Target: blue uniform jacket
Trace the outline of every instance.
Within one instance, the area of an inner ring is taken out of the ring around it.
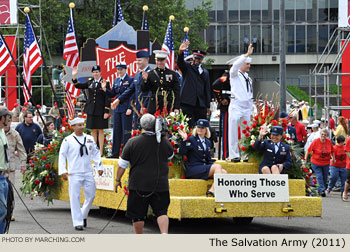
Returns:
[[[112,89],[106,89],[106,94],[108,95],[106,96],[119,98],[132,84],[134,79],[126,74],[121,84],[120,81],[120,77],[116,78],[114,81]],[[121,101],[120,103],[115,110],[115,112],[126,112],[127,109],[132,109],[131,104],[134,98],[134,95],[130,95],[132,96],[128,99]]]
[[[207,165],[212,165],[213,161],[210,155],[211,144],[209,139],[205,137],[206,151],[204,148],[198,136],[192,136],[186,141],[182,141],[180,145],[179,153],[187,156],[188,160],[185,164],[186,168],[185,172],[185,176],[188,177],[197,174],[203,173],[207,171]]]
[[[295,143],[299,142],[297,140],[297,138],[296,129],[292,126],[289,125],[287,126],[287,130],[286,134],[287,132],[290,136],[290,137],[294,142]]]
[[[145,108],[147,108],[149,97],[149,96],[148,92],[142,92],[141,89],[141,84],[143,83],[142,74],[143,73],[139,72],[134,76],[134,79],[132,83],[128,89],[121,95],[117,98],[119,99],[121,103],[126,101],[131,98],[134,94],[134,98],[136,101],[136,108],[139,112],[141,107],[139,103],[139,98]],[[148,65],[145,69],[145,71],[147,71],[151,70],[151,69]]]
[[[254,144],[254,148],[261,151],[264,151],[264,158],[262,162],[259,167],[259,171],[261,171],[261,168],[265,166],[271,167],[272,165],[279,164],[283,164],[283,171],[284,171],[290,167],[292,163],[292,160],[290,152],[290,147],[289,145],[282,142],[280,142],[279,149],[276,154],[275,152],[275,148],[274,143],[270,140],[265,140],[262,142],[257,139]]]

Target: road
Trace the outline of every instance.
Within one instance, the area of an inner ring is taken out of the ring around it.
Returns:
[[[339,192],[335,192],[323,199],[323,218],[300,217],[290,218],[254,218],[253,222],[249,225],[244,226],[235,224],[231,219],[201,219],[195,220],[191,219],[177,220],[170,220],[169,233],[176,234],[311,234],[315,233],[320,234],[350,234],[350,228],[348,222],[348,218],[350,210],[350,202],[342,202]],[[51,233],[56,234],[95,234],[101,231],[110,219],[115,211],[113,210],[106,210],[102,211],[97,207],[93,207],[90,212],[88,220],[88,227],[83,231],[75,231],[72,225],[69,203],[62,201],[54,201],[54,204],[49,206],[40,199],[34,199],[32,200],[28,197],[23,197],[24,202],[28,207],[33,215],[41,225]],[[17,195],[15,195],[16,204],[14,214],[16,221],[11,222],[9,234],[47,234],[33,219],[22,203]],[[103,232],[103,234],[133,234],[133,228],[130,220],[125,217],[125,212],[119,211]],[[155,220],[150,219],[146,221],[144,233],[151,234],[156,234],[159,232]],[[19,192],[19,182],[18,180],[16,187]]]

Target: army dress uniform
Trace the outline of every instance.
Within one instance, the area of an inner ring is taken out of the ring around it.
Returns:
[[[88,95],[84,111],[87,115],[86,128],[91,129],[104,129],[108,128],[108,118],[104,120],[104,114],[109,113],[110,107],[110,100],[106,94],[103,90],[101,85],[102,77],[98,80],[94,80],[93,78],[89,78],[88,82],[83,83],[79,83],[78,80],[72,80],[76,88],[83,89],[87,89]],[[108,81],[106,89],[110,89],[110,84]]]
[[[283,164],[283,169],[281,173],[285,173],[286,170],[291,166],[292,162],[292,160],[290,152],[290,147],[289,145],[282,142],[276,143],[276,144],[270,140],[266,139],[262,141],[258,138],[255,142],[254,147],[256,149],[264,152],[264,158],[262,162],[259,167],[259,173],[262,173],[261,169],[265,166],[266,166],[270,168],[274,165]],[[273,127],[271,130],[271,134],[274,134],[275,130],[277,134],[283,134],[283,128],[281,127]]]
[[[228,71],[224,71],[226,72],[212,84],[213,91],[216,97],[218,104],[218,108],[220,111],[220,119],[222,123],[222,151],[223,149],[222,158],[225,159],[229,157],[228,130],[228,109],[229,105],[224,105],[221,103],[223,100],[227,100],[229,104],[230,100],[230,88],[231,90],[230,84],[230,80]]]
[[[147,108],[147,112],[153,114],[158,110],[163,111],[164,103],[164,97],[167,96],[167,111],[169,112],[172,110],[180,108],[180,87],[176,72],[171,70],[167,68],[161,69],[157,68],[148,72],[148,77],[141,85],[141,90],[144,92],[151,91],[151,93]]]
[[[134,100],[134,95],[132,95],[130,99],[120,103],[114,111],[113,118],[113,135],[112,156],[120,157],[119,156],[120,149],[122,142],[124,147],[126,143],[131,136],[132,122],[132,112],[130,115],[126,115],[126,111],[132,108],[130,103]],[[134,79],[126,74],[125,75],[114,80],[112,90],[106,89],[107,97],[114,97],[119,98],[132,84]]]
[[[93,161],[98,171],[103,169],[100,152],[92,136],[84,134],[82,136],[78,136],[73,133],[63,140],[60,148],[59,157],[59,176],[68,172],[69,188],[69,192],[71,211],[72,218],[74,227],[83,226],[84,219],[87,219],[88,214],[94,200],[96,191],[96,188],[91,160]],[[83,189],[85,200],[81,209],[80,204],[80,198],[81,186]],[[68,170],[65,168],[67,163]]]

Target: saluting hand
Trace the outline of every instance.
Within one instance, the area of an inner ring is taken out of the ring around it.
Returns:
[[[186,41],[182,43],[179,48],[179,51],[185,51],[188,47],[190,43],[190,41]]]

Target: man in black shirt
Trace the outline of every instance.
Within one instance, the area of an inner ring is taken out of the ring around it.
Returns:
[[[129,186],[129,192],[126,216],[132,219],[135,233],[139,234],[143,233],[143,228],[149,205],[151,205],[154,213],[157,217],[158,225],[161,233],[168,233],[168,228],[169,222],[167,214],[168,207],[170,203],[168,176],[169,169],[168,162],[173,156],[173,149],[168,139],[164,136],[158,144],[155,133],[155,117],[150,114],[146,114],[141,117],[140,123],[142,130],[142,135],[129,139],[124,148],[118,163],[115,191],[118,192],[118,186],[122,188],[121,179],[126,169],[130,163]]]

